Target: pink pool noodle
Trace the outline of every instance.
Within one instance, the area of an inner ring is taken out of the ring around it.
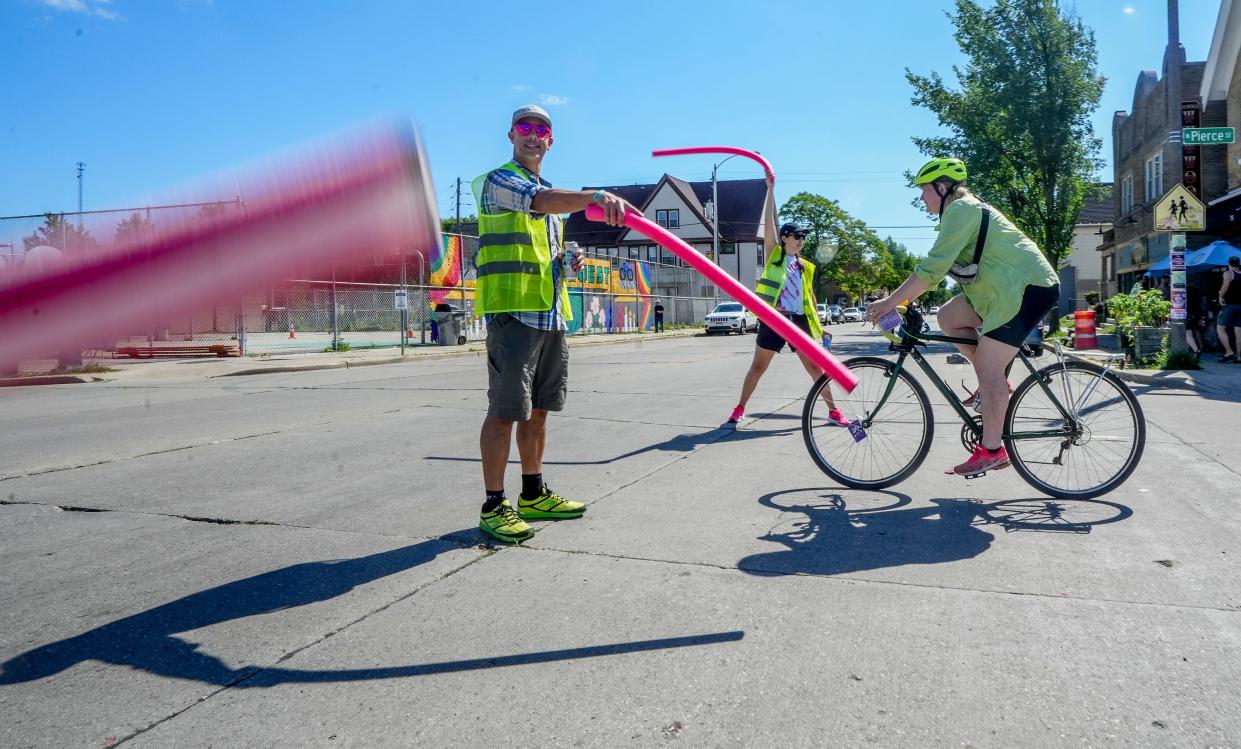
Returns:
[[[774,181],[775,173],[771,164],[763,157],[756,152],[729,146],[704,146],[700,147],[691,147],[657,150],[652,152],[652,156],[657,157],[665,156],[707,154],[712,153],[737,155],[746,157],[755,161],[763,167],[767,175]]]
[[[800,352],[805,353],[827,376],[849,392],[855,388],[858,381],[855,375],[812,338],[751,291],[674,234],[645,218],[640,212],[628,211],[625,217],[625,226],[645,235],[684,260],[754,314]],[[604,210],[595,204],[586,209],[587,218],[594,221],[604,221]]]

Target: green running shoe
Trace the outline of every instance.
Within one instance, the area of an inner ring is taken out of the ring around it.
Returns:
[[[541,495],[532,499],[519,497],[517,514],[522,518],[528,520],[541,519],[572,519],[581,517],[586,510],[586,506],[582,503],[567,500],[551,491],[545,484]]]
[[[512,508],[509,501],[505,498],[496,509],[490,512],[485,511],[481,512],[479,528],[485,533],[502,542],[507,543],[517,544],[534,536],[535,530],[522,519]]]

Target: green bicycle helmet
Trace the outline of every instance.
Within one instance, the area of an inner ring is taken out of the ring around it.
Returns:
[[[919,186],[933,182],[941,178],[950,178],[954,183],[966,180],[967,176],[965,165],[960,159],[952,158],[938,158],[930,161],[920,168],[915,177],[914,185]]]

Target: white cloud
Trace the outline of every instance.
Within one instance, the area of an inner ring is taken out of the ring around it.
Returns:
[[[559,106],[567,104],[569,100],[568,97],[551,94],[542,93],[537,96],[539,103],[548,106]]]
[[[1130,4],[1126,3],[1123,8],[1122,12],[1127,15],[1133,15],[1136,13],[1136,9]]]
[[[109,20],[123,20],[123,15],[105,6],[109,5],[112,0],[93,0],[93,5],[90,0],[38,0],[39,3],[46,7],[62,12],[76,13],[86,15],[92,15]]]

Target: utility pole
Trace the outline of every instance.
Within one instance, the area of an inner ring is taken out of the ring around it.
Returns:
[[[465,298],[465,248],[461,231],[461,179],[459,176],[456,180],[455,209],[455,227],[460,258],[460,269],[459,276],[460,282],[461,308],[464,313],[466,307]]]
[[[1185,61],[1185,51],[1179,39],[1179,0],[1168,0],[1168,42],[1164,58],[1164,71],[1167,119],[1169,133],[1164,152],[1163,172],[1170,177],[1165,184],[1165,190],[1183,181],[1184,166],[1183,162],[1184,150],[1182,135],[1183,124],[1182,105],[1182,72]],[[1179,353],[1188,351],[1185,320],[1170,320],[1170,350]],[[1183,233],[1167,234],[1169,257],[1176,255],[1183,259],[1186,238]],[[1180,277],[1181,288],[1177,289],[1176,284],[1170,283],[1169,289],[1185,293],[1183,270],[1181,274],[1171,273],[1170,282]],[[1158,199],[1163,196],[1147,196],[1147,200]]]
[[[717,164],[713,164],[712,175],[712,210],[713,216],[711,217],[713,238],[713,261],[722,268],[722,264],[720,260],[719,235],[720,210],[718,197],[717,176],[718,168],[735,156],[729,156]],[[720,304],[719,285],[714,284],[714,299],[716,307]],[[740,276],[738,267],[738,281]]]
[[[76,162],[77,170],[78,192],[78,228],[82,229],[83,194],[83,174],[85,165],[83,161]]]

